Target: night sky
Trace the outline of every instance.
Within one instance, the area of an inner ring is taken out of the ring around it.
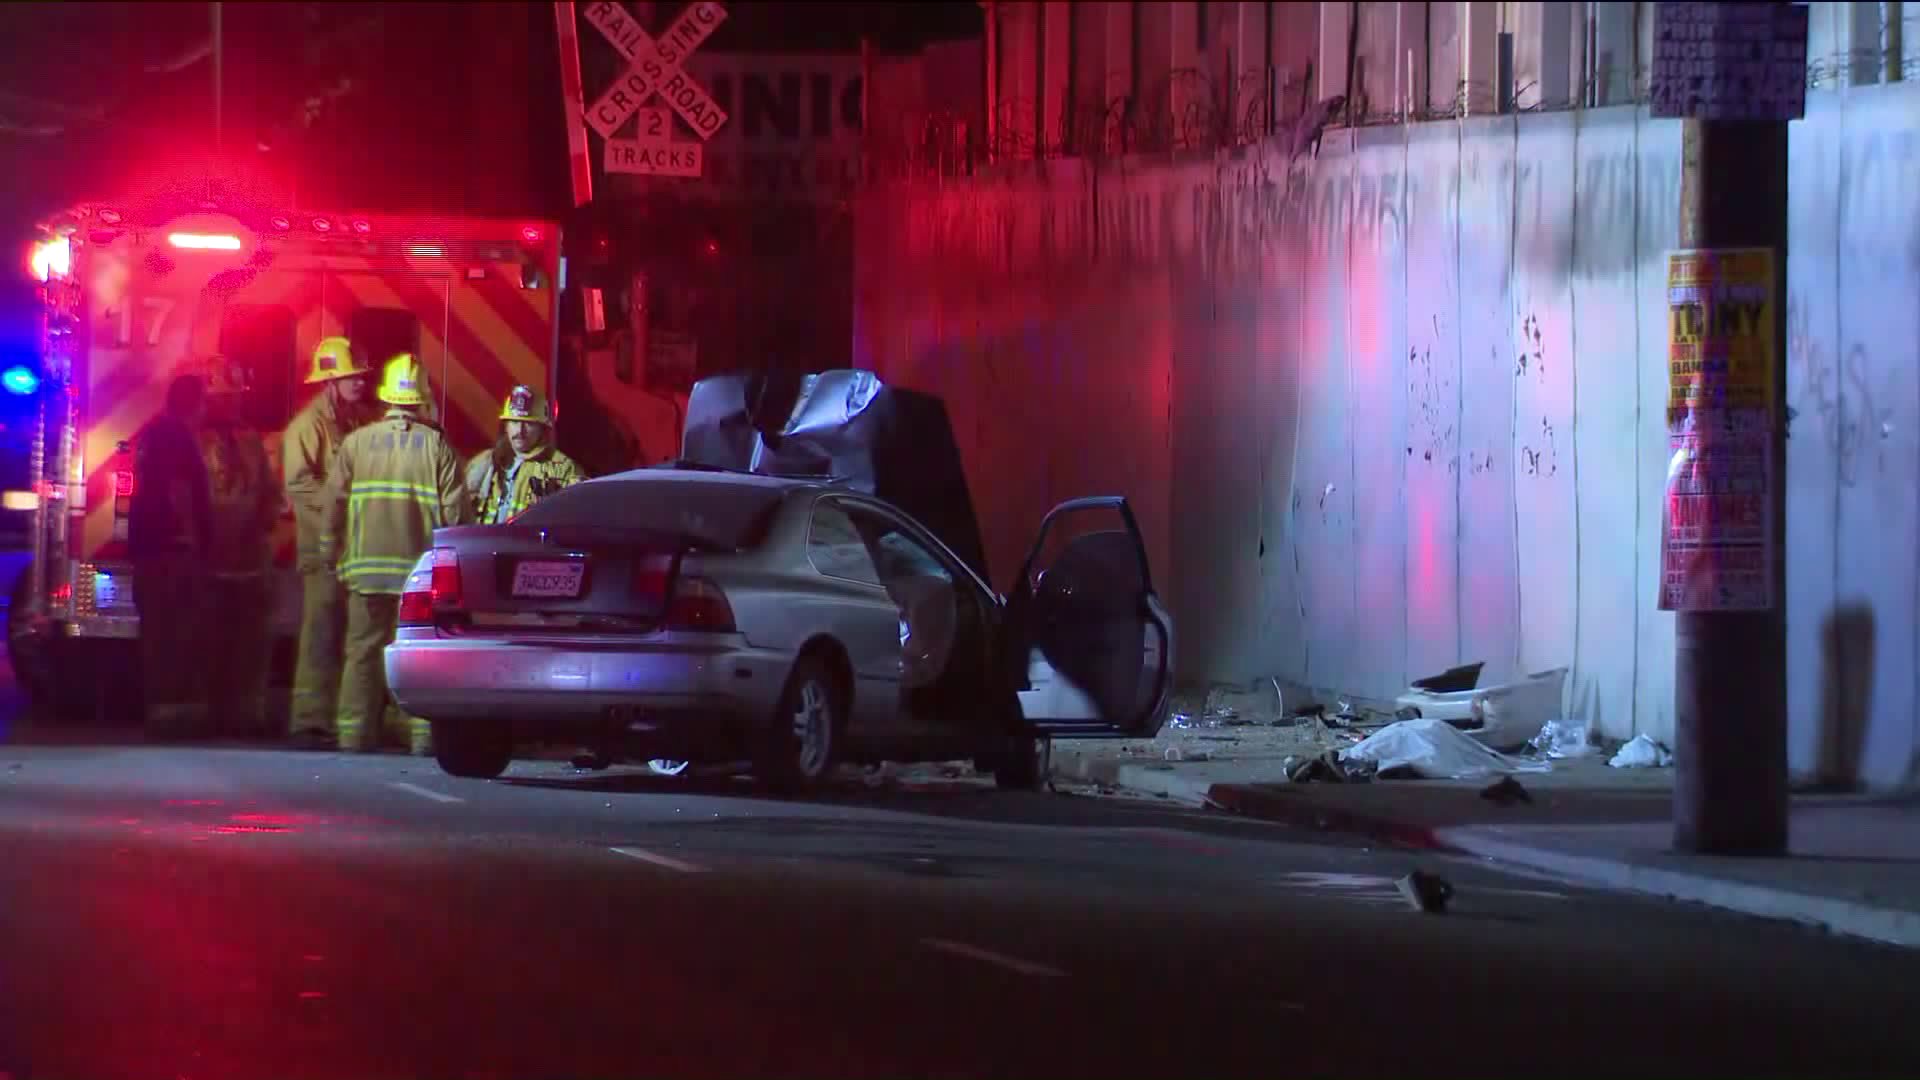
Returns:
[[[289,169],[332,198],[411,204],[440,196],[471,212],[553,213],[564,201],[564,161],[551,8],[548,4],[346,3],[228,3],[222,6],[225,149]],[[212,65],[199,47],[210,38],[210,3],[0,3],[0,222],[12,236],[35,215],[94,191],[109,192],[145,163],[202,151],[212,143]],[[737,2],[707,48],[712,51],[856,51],[863,37],[888,50],[981,33],[983,13],[973,0],[938,3]],[[450,114],[477,82],[499,77],[469,56],[524,47],[522,105],[534,130],[526,161],[504,162],[488,148],[488,132]],[[597,38],[584,26],[591,94]],[[309,99],[323,104],[310,126],[302,121]],[[664,2],[655,9],[662,25],[680,6]]]

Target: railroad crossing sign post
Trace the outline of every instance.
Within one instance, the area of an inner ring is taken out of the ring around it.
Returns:
[[[705,142],[725,124],[729,115],[681,68],[688,57],[704,43],[728,16],[722,4],[705,0],[688,5],[659,38],[654,40],[621,4],[609,1],[587,4],[584,17],[629,63],[629,67],[587,110],[587,123],[603,138],[605,167],[608,172],[691,177],[703,175]],[[672,139],[672,117],[676,112],[701,141],[685,142]],[[637,113],[640,127],[636,138],[616,139],[614,134]],[[667,107],[648,106],[657,95]]]

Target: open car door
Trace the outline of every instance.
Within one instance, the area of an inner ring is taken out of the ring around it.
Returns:
[[[1046,515],[1007,601],[998,644],[1002,674],[1017,693],[1025,717],[1039,734],[1057,738],[1151,738],[1160,730],[1169,708],[1174,640],[1172,622],[1152,587],[1147,554],[1137,523],[1124,496],[1080,498],[1060,504]]]

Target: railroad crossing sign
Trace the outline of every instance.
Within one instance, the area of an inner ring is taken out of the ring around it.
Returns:
[[[619,2],[589,3],[584,16],[631,65],[587,111],[587,122],[603,139],[607,171],[697,177],[703,173],[703,143],[675,141],[667,108],[645,107],[657,94],[704,142],[725,124],[729,116],[680,66],[728,17],[722,4],[705,0],[690,4],[657,40],[652,39]],[[614,134],[634,114],[640,115],[640,129],[636,139],[614,139]]]

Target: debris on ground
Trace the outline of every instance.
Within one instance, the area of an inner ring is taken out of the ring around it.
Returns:
[[[1480,793],[1481,797],[1489,800],[1500,806],[1508,806],[1517,803],[1532,803],[1531,795],[1519,782],[1509,775],[1483,789]]]
[[[1302,783],[1316,781],[1343,783],[1365,782],[1372,779],[1373,770],[1369,762],[1342,762],[1339,751],[1328,750],[1316,755],[1306,756],[1290,756],[1283,761],[1284,772],[1290,782]]]
[[[1195,749],[1185,750],[1177,746],[1169,746],[1164,752],[1164,760],[1171,762],[1178,762],[1185,761],[1202,762],[1211,760],[1212,756],[1211,751],[1203,749]]]
[[[1663,746],[1644,733],[1626,743],[1608,762],[1612,768],[1637,768],[1666,767],[1672,765],[1672,754]]]
[[[1395,702],[1397,719],[1423,718],[1444,721],[1466,732],[1495,751],[1510,752],[1527,745],[1549,722],[1560,715],[1567,667],[1537,672],[1515,682],[1488,687],[1478,686],[1482,664],[1465,665],[1416,681]]]
[[[1209,689],[1197,710],[1191,707],[1177,709],[1168,722],[1175,729],[1235,727],[1269,723],[1286,716],[1284,697],[1278,680],[1269,678],[1255,681],[1248,687],[1216,685]]]
[[[1431,914],[1443,914],[1455,891],[1446,879],[1426,871],[1415,870],[1396,881],[1396,887],[1400,893],[1415,910]]]
[[[1553,759],[1562,759],[1586,756],[1594,750],[1587,725],[1562,717],[1549,721],[1527,745],[1528,751]]]
[[[1356,761],[1371,761],[1381,779],[1406,776],[1440,779],[1467,779],[1511,773],[1536,773],[1552,771],[1550,764],[1525,762],[1494,751],[1442,720],[1424,718],[1393,723],[1344,751],[1340,760],[1349,767]]]

